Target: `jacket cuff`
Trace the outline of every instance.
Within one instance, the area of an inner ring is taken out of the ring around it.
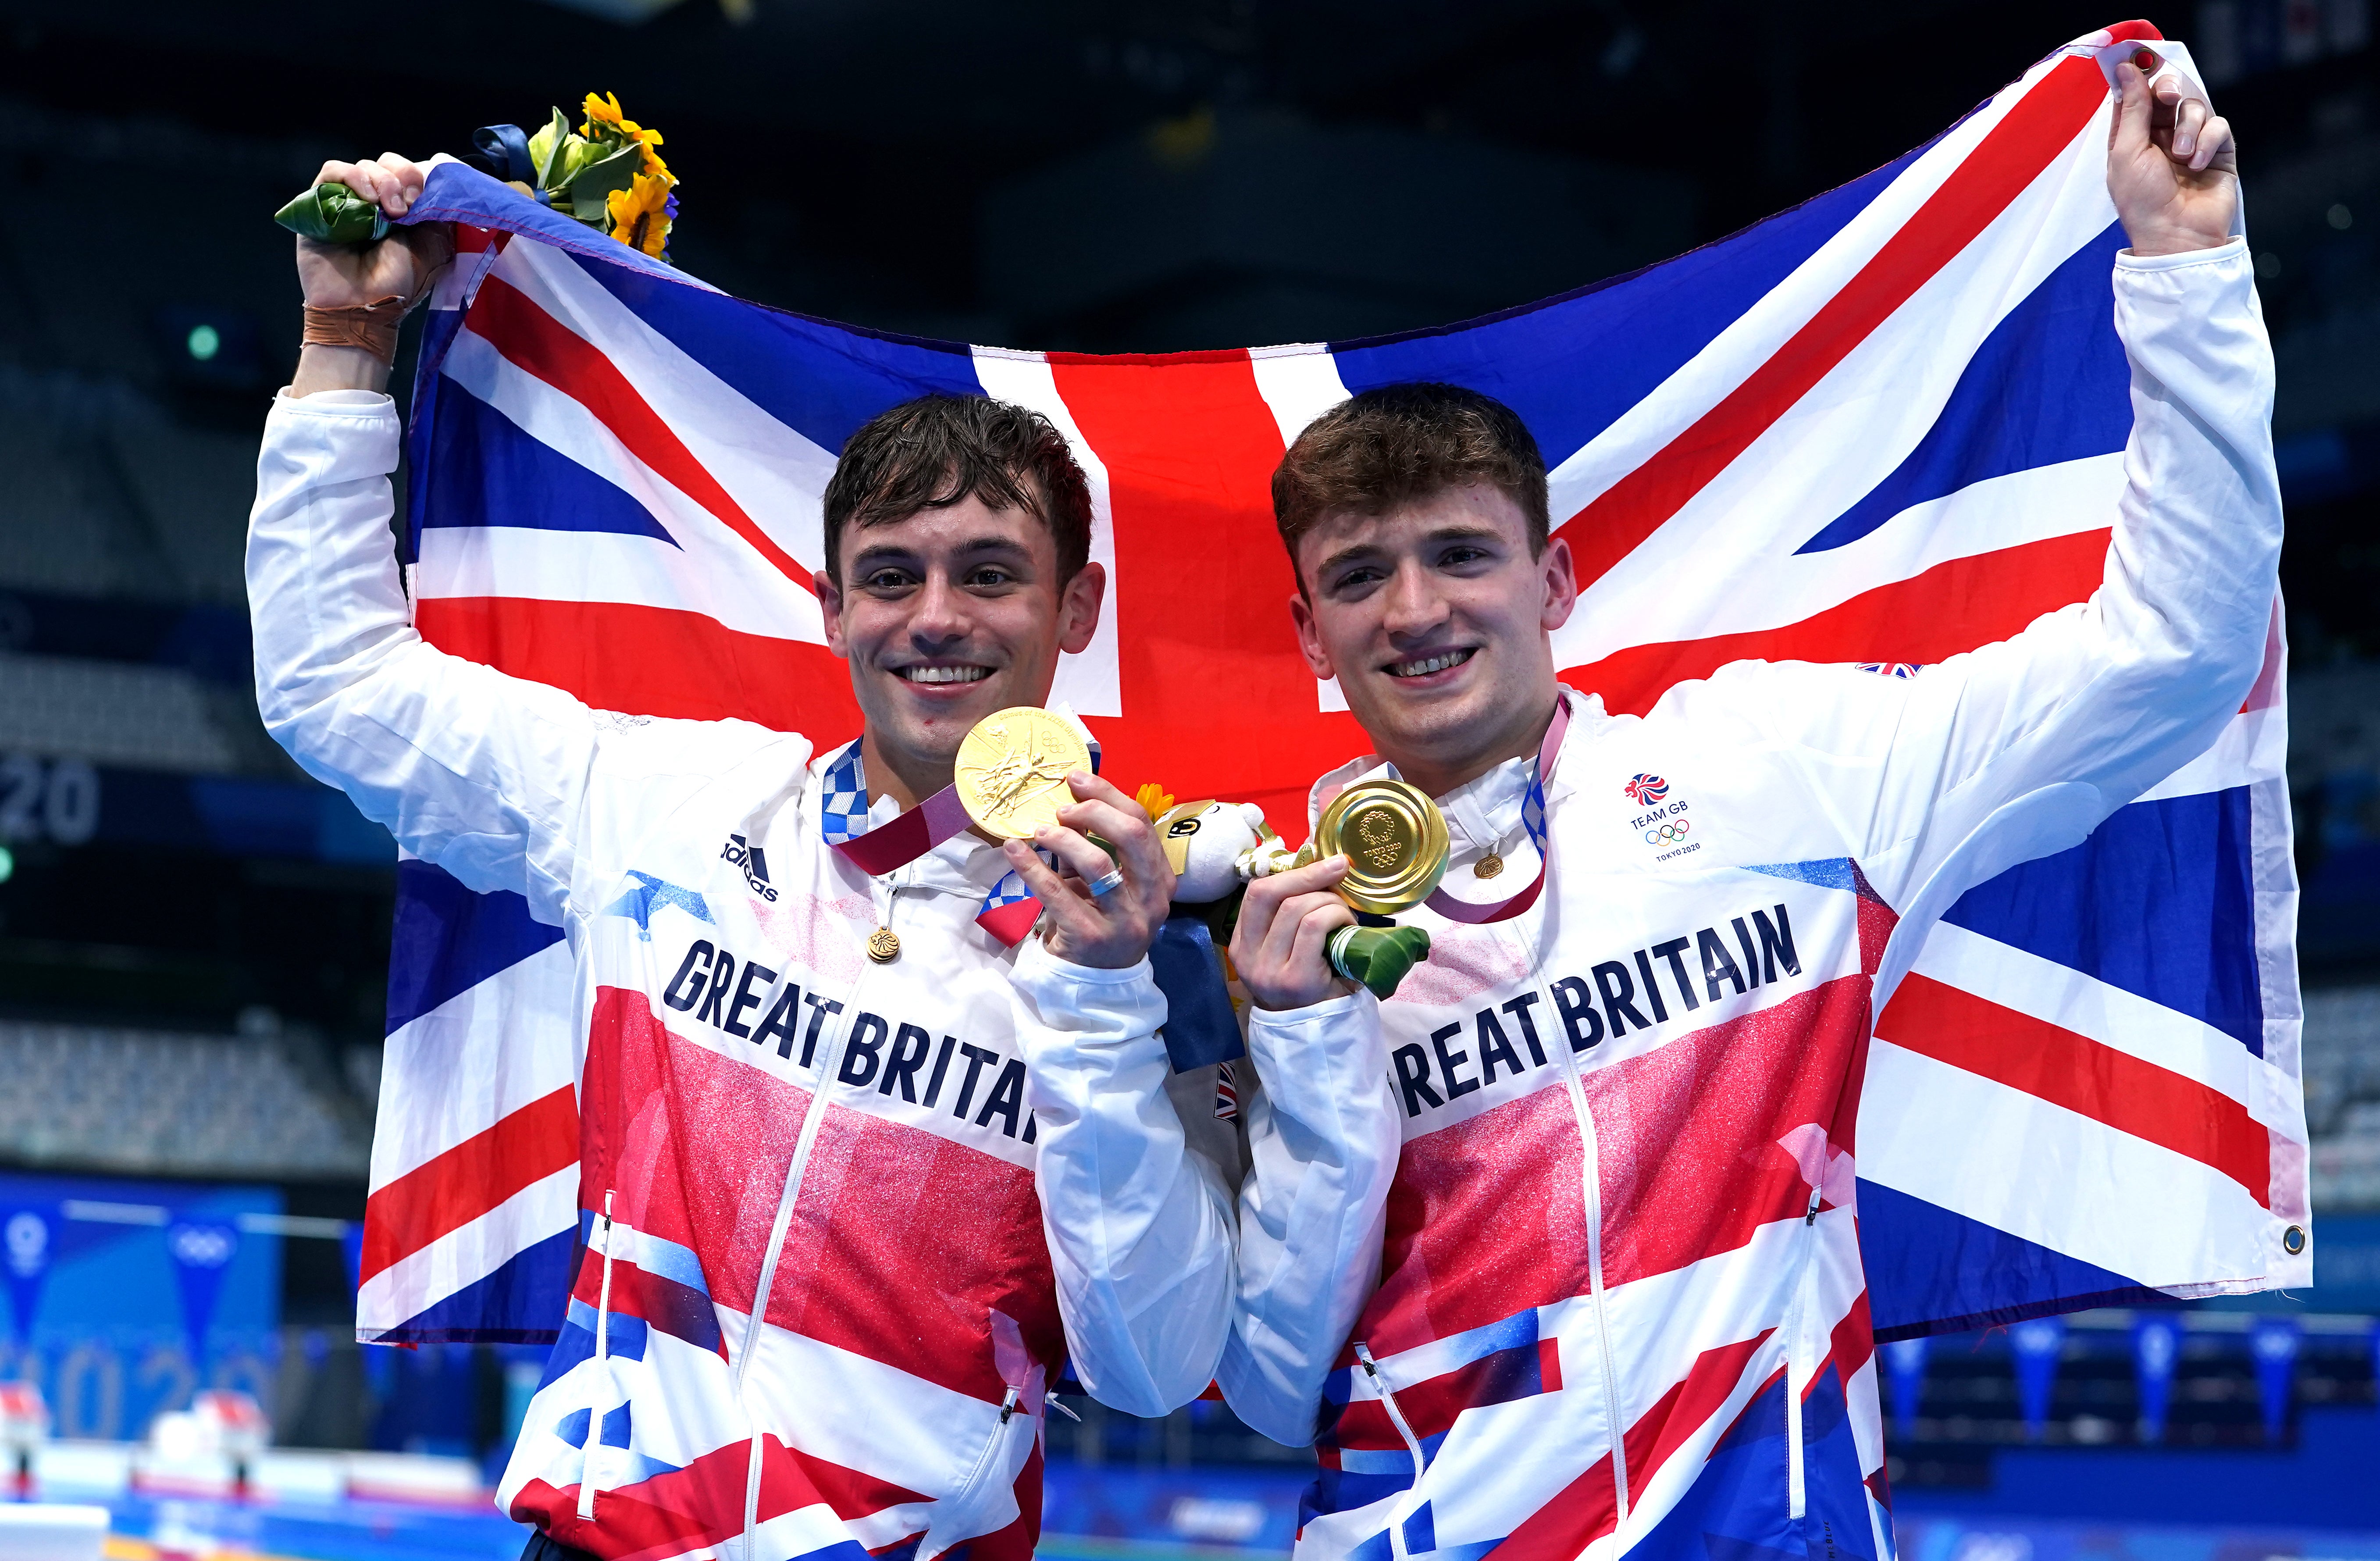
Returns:
[[[1089,986],[1116,986],[1137,981],[1153,981],[1150,966],[1146,957],[1134,965],[1121,968],[1088,967],[1065,960],[1050,953],[1038,936],[1027,938],[1019,949],[1014,969],[1017,979],[1028,981],[1037,986],[1070,982]]]
[[[1251,1031],[1261,1030],[1288,1036],[1307,1028],[1325,1026],[1350,1016],[1367,994],[1357,992],[1330,998],[1295,1009],[1275,1010],[1251,1006],[1248,1012]]]
[[[307,486],[384,479],[396,469],[402,427],[393,401],[386,394],[340,389],[297,398],[278,393],[269,406],[259,470],[284,470]]]
[[[2218,263],[2245,257],[2248,246],[2244,238],[2236,236],[2222,244],[2206,249],[2148,256],[2136,255],[2129,249],[2119,250],[2114,266],[2118,272],[2151,272],[2168,271],[2212,263]]]
[[[321,416],[381,411],[395,415],[394,397],[387,393],[355,389],[322,390],[302,396],[293,396],[287,385],[275,392],[272,411],[276,415],[283,413],[304,416]]]
[[[1030,1002],[1043,1023],[1072,1031],[1109,1028],[1153,1032],[1163,1021],[1165,1004],[1147,957],[1131,966],[1114,969],[1084,966],[1052,956],[1038,937],[1029,937],[1018,951],[1011,972],[1014,988]]]

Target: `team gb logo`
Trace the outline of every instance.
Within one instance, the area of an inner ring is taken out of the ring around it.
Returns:
[[[1640,807],[1648,807],[1667,797],[1670,788],[1668,782],[1662,777],[1646,774],[1637,774],[1623,787],[1627,795]]]

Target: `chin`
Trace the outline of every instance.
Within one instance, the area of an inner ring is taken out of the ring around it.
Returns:
[[[1479,729],[1479,712],[1471,708],[1477,701],[1446,701],[1391,691],[1376,710],[1373,718],[1362,722],[1376,740],[1385,738],[1399,748],[1434,752],[1460,748]]]

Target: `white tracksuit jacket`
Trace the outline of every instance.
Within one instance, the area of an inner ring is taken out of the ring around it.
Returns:
[[[1898,678],[1838,665],[1743,662],[1671,689],[1641,719],[1580,695],[1546,789],[1551,882],[1535,908],[1506,923],[1465,928],[1417,910],[1434,951],[1378,1013],[1387,1055],[1382,1088],[1342,1105],[1373,1124],[1330,1123],[1351,1186],[1369,1185],[1371,1143],[1401,1137],[1376,1286],[1369,1247],[1330,1279],[1364,1292],[1352,1331],[1298,1335],[1349,1310],[1282,1253],[1308,1211],[1274,1203],[1260,1140],[1241,1231],[1245,1302],[1221,1381],[1241,1417],[1284,1442],[1319,1437],[1323,1470],[1301,1517],[1299,1558],[1610,1555],[1874,1556],[1889,1552],[1875,1373],[1852,1198],[1854,1129],[1876,994],[1891,989],[1929,927],[1968,886],[2062,848],[2206,748],[2246,698],[2262,665],[2274,603],[2282,514],[2268,432],[2274,372],[2245,244],[2115,264],[2115,318],[2131,363],[2134,421],[2102,589],[2008,640]],[[1507,893],[1537,869],[1520,818],[1532,760],[1514,760],[1443,799],[1457,848],[1450,891],[1487,898],[1466,865],[1503,841]],[[1318,784],[1315,809],[1380,762],[1365,759]],[[2280,1266],[2288,1220],[2275,1211],[2266,1241]]]
[[[1038,1535],[1043,1393],[1064,1360],[1104,1403],[1148,1416],[1187,1401],[1209,1382],[1226,1340],[1234,1273],[1230,1189],[1243,1157],[1233,1128],[1214,1119],[1214,1070],[1171,1076],[1149,968],[1087,970],[1050,957],[1037,937],[1006,950],[973,921],[1005,860],[970,835],[872,882],[822,842],[820,785],[834,755],[757,725],[622,717],[433,650],[415,633],[389,543],[399,422],[387,396],[340,391],[274,402],[265,432],[248,561],[261,715],[300,763],[474,891],[513,890],[566,933],[576,960],[584,1252],[565,1327],[499,1494],[506,1510],[596,1555],[785,1557],[913,1544],[914,1561],[967,1543],[974,1561],[1028,1556]],[[1327,1270],[1377,1239],[1378,1205],[1342,1196],[1327,1127],[1299,1147],[1319,1162],[1318,1187],[1284,1232],[1289,1264]],[[1378,1079],[1376,1033],[1333,1054],[1310,1017],[1258,1036],[1262,1062],[1311,1091],[1355,1093]],[[862,943],[880,921],[902,940],[895,963],[871,964]],[[1301,1173],[1259,1144],[1277,1183]],[[766,852],[759,877],[730,838]],[[1300,1334],[1343,1334],[1347,1313]]]

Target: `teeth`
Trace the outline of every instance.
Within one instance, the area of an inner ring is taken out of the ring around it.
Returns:
[[[1392,676],[1406,677],[1426,676],[1468,661],[1473,652],[1470,649],[1442,652],[1410,662],[1392,665],[1390,669]]]
[[[981,680],[989,676],[990,668],[979,666],[912,666],[900,669],[900,675],[907,680],[931,684],[969,683]]]

